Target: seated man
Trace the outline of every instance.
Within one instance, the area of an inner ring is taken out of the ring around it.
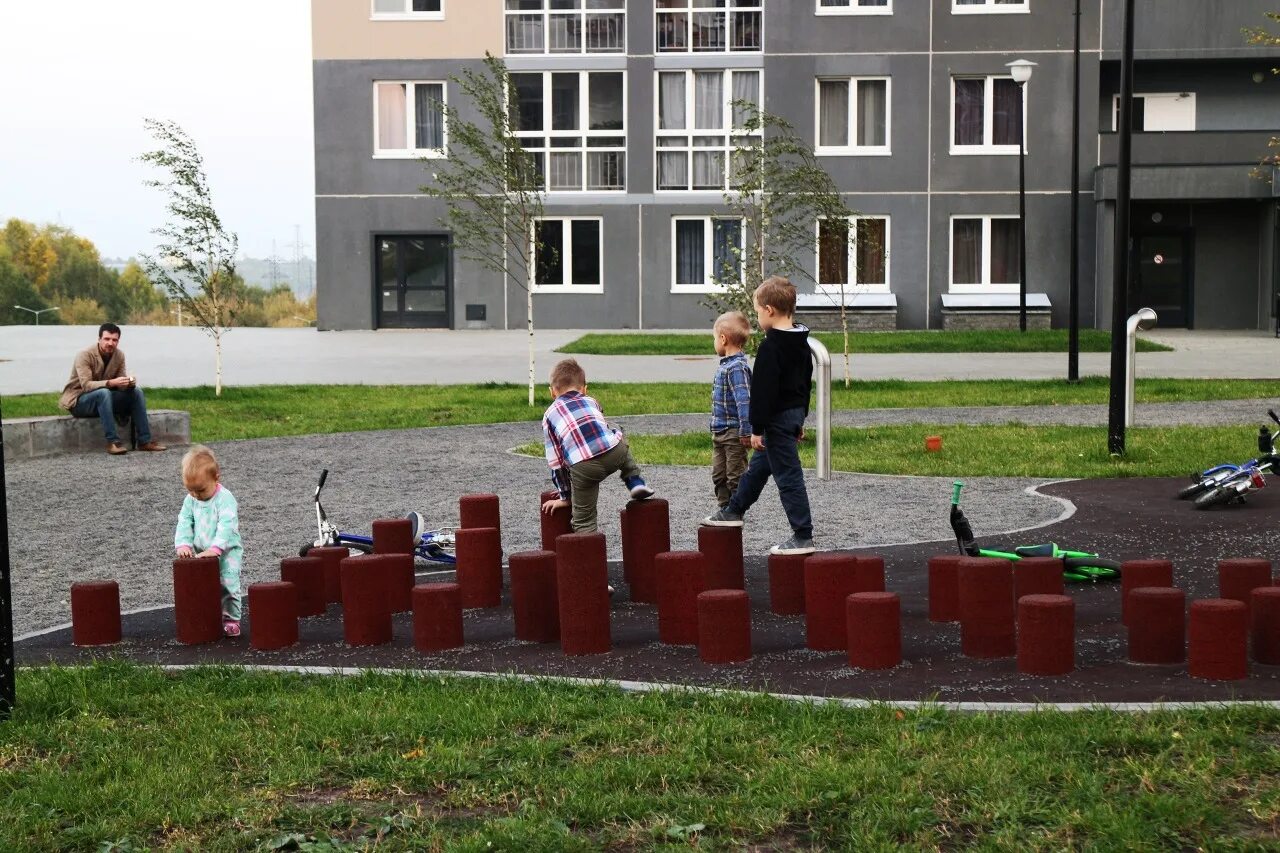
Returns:
[[[117,411],[131,418],[138,442],[137,449],[145,451],[163,451],[168,448],[152,440],[144,396],[135,379],[126,373],[125,354],[118,347],[120,328],[111,322],[100,325],[98,342],[77,354],[69,380],[60,398],[59,405],[76,417],[84,418],[98,416],[101,421],[107,445],[107,452],[113,455],[125,454],[127,450],[117,433],[115,415]]]

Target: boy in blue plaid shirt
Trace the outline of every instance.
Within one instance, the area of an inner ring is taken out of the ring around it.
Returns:
[[[712,480],[718,505],[722,509],[728,505],[747,466],[751,432],[749,409],[750,399],[751,370],[743,349],[750,335],[750,325],[744,314],[733,310],[719,316],[713,326],[714,344],[720,363],[713,381],[711,429],[713,444]]]

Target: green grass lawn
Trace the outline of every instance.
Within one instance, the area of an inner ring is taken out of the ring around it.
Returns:
[[[149,407],[188,410],[191,414],[193,440],[208,442],[225,440],[354,431],[539,420],[548,401],[542,387],[535,407],[526,405],[526,389],[517,385],[375,386],[335,385],[227,387],[221,398],[215,398],[210,387],[181,389],[147,388]],[[1101,404],[1107,402],[1107,379],[1092,377],[1073,385],[1062,381],[1015,381],[1011,380],[918,382],[892,380],[855,382],[848,388],[838,381],[833,391],[833,406],[842,409],[1022,405]],[[707,383],[602,383],[589,385],[609,416],[709,411],[712,366],[708,364]],[[1188,380],[1140,379],[1137,383],[1138,402],[1280,398],[1280,382],[1273,380]],[[6,396],[0,404],[6,418],[60,414],[56,394]],[[1259,404],[1260,418],[1267,406]]]
[[[976,331],[930,331],[850,332],[850,351],[854,353],[944,353],[1068,352],[1068,330],[1038,330],[1023,332],[1012,330]],[[616,355],[715,355],[709,328],[706,334],[683,334],[595,333],[584,335],[557,350],[567,354]],[[1110,352],[1110,332],[1081,329],[1079,339],[1081,352]],[[815,336],[834,353],[843,352],[843,337],[840,333],[816,332]],[[1170,347],[1139,337],[1137,344],[1138,352],[1172,351]]]
[[[1103,711],[998,715],[813,706],[760,697],[672,693],[633,695],[612,688],[366,675],[353,678],[275,676],[209,668],[169,676],[154,669],[110,663],[84,669],[21,670],[15,716],[0,729],[0,847],[6,850],[464,850],[541,851],[654,848],[672,844],[706,850],[911,849],[1123,849],[1262,848],[1280,841],[1280,712],[1255,707],[1129,715]]]

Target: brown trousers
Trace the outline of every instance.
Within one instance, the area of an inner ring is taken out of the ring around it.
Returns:
[[[597,508],[599,484],[613,473],[618,473],[624,482],[632,477],[641,477],[641,472],[631,454],[627,441],[624,437],[616,446],[602,454],[569,466],[571,487],[571,528],[576,533],[593,532],[597,531]]]
[[[748,465],[748,449],[740,443],[738,430],[729,429],[713,433],[713,450],[712,479],[718,505],[724,508],[736,491],[738,484]]]

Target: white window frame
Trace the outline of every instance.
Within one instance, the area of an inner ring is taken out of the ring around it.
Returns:
[[[710,215],[694,216],[680,215],[671,217],[671,294],[716,294],[726,292],[726,287],[714,283],[713,273],[714,265],[714,239],[713,222],[717,220],[737,220],[740,224],[740,232],[742,243],[740,262],[740,281],[745,280],[745,242],[747,237],[745,220],[739,217],[724,215]],[[703,223],[704,233],[704,284],[680,284],[676,283],[678,250],[677,241],[677,224],[681,221],[699,221]]]
[[[542,0],[545,7],[539,10],[524,10],[503,8],[504,17],[503,40],[505,55],[510,56],[579,56],[583,55],[600,56],[618,56],[626,54],[627,41],[626,22],[627,11],[625,5],[620,9],[572,9],[560,10],[547,8],[546,0]],[[585,34],[588,29],[587,24],[591,19],[618,15],[622,16],[622,46],[616,50],[589,50]],[[539,16],[542,29],[542,49],[538,51],[511,51],[509,41],[511,18],[530,18]],[[581,49],[574,51],[553,51],[550,44],[551,18],[578,18],[582,33]]]
[[[742,5],[738,5],[715,8],[694,7],[692,0],[684,0],[685,6],[673,8],[658,8],[655,4],[653,48],[655,56],[674,55],[757,55],[764,53],[765,35],[765,17],[764,8],[765,0],[741,0]],[[725,47],[719,50],[695,50],[693,46],[693,17],[695,13],[713,14],[720,13],[725,15]],[[731,44],[734,16],[748,13],[760,15],[760,47],[756,49],[732,49]],[[661,15],[686,14],[685,50],[660,49],[658,43],[659,21]],[[773,2],[787,2],[787,0],[773,0]]]
[[[823,6],[820,0],[815,0],[816,6],[815,14],[819,16],[880,15],[893,15],[893,0],[889,0],[885,6],[858,6],[859,0],[849,0],[850,6],[836,7]]]
[[[992,228],[991,224],[993,220],[1018,220],[1020,216],[1001,214],[954,214],[949,218],[947,263],[948,269],[949,292],[959,294],[995,294],[1018,293],[1021,285],[1016,281],[995,283],[991,282],[991,272],[992,260],[991,247]],[[977,219],[982,221],[982,281],[978,283],[965,283],[957,284],[954,280],[955,269],[954,262],[954,225],[956,220],[971,220]]]
[[[530,265],[528,286],[533,294],[604,294],[604,233],[603,216],[543,216],[537,218],[530,235]],[[599,238],[598,242],[600,282],[596,284],[581,284],[564,283],[553,285],[538,285],[536,281],[537,261],[536,222],[559,221],[566,224],[563,230],[564,245],[559,248],[565,282],[572,282],[572,230],[571,223],[577,221],[593,221],[599,224]]]
[[[403,0],[404,12],[384,13],[377,12],[375,0],[370,0],[370,20],[377,21],[441,21],[445,20],[446,0],[440,0],[441,8],[439,12],[411,12],[411,0]]]
[[[849,86],[850,94],[848,100],[847,137],[851,144],[844,146],[823,146],[815,143],[814,152],[816,156],[892,156],[892,79],[888,76],[824,77],[815,78],[815,137],[815,141],[820,140],[822,102],[821,101],[821,89],[824,82],[845,82]],[[863,81],[883,81],[886,85],[885,110],[885,144],[880,146],[861,146],[852,143],[857,137],[856,85]]]
[[[1012,80],[1012,76],[1005,74],[984,75],[976,74],[957,74],[951,76],[950,97],[950,120],[949,153],[958,156],[985,155],[1018,156],[1019,145],[997,145],[986,142],[980,145],[957,145],[955,141],[956,120],[956,81],[961,80],[976,80],[980,79],[984,81],[984,121],[983,136],[984,140],[992,140],[994,133],[994,80]],[[1029,153],[1027,146],[1029,120],[1027,92],[1030,84],[1026,83],[1019,86],[1022,103],[1022,147]]]
[[[722,69],[697,69],[697,73],[718,72],[722,74],[722,128],[716,129],[694,130],[696,90],[694,69],[663,69],[654,72],[653,100],[654,156],[654,187],[657,194],[722,193],[732,186],[732,153],[738,147],[734,142],[735,138],[749,137],[759,140],[762,136],[761,131],[749,134],[734,124],[732,73],[757,73],[759,81],[757,109],[762,110],[765,102],[765,77],[763,68],[742,68]],[[661,130],[660,125],[659,100],[662,74],[681,73],[685,75],[685,128],[678,130]],[[725,165],[725,186],[717,188],[693,188],[693,152],[718,152],[723,154]],[[658,161],[661,152],[686,152],[686,186],[679,189],[658,187],[659,178]],[[696,146],[692,144],[693,137],[706,137],[723,136],[725,146]],[[688,144],[681,147],[659,147],[658,139],[685,137]]]
[[[543,157],[546,192],[559,196],[577,193],[625,193],[627,176],[626,166],[628,146],[628,99],[627,71],[621,69],[613,70],[600,69],[591,71],[517,71],[512,74],[540,74],[543,80],[543,131],[512,131],[517,138],[545,138],[548,144],[543,148],[525,149]],[[617,130],[588,130],[590,101],[589,88],[591,74],[621,74],[623,128]],[[552,74],[579,74],[579,112],[582,128],[575,130],[552,130],[552,107],[551,86]],[[586,185],[589,172],[589,153],[622,153],[623,165],[621,172],[622,186],[618,188],[590,189]],[[582,181],[580,189],[550,189],[551,153],[580,153],[582,161]],[[592,147],[586,144],[587,138],[619,138],[623,139],[621,147]],[[574,148],[558,148],[549,146],[550,140],[556,138],[582,138],[584,145]]]
[[[415,90],[418,85],[437,85],[441,87],[442,96],[441,105],[448,106],[448,82],[443,80],[375,80],[372,87],[373,139],[373,159],[443,159],[448,158],[449,134],[447,110],[442,108],[442,147],[438,149],[421,149],[413,147],[416,142],[416,111],[417,105]],[[378,85],[400,85],[409,86],[406,90],[406,147],[401,149],[380,149]]]
[[[997,4],[992,0],[986,0],[980,5],[962,5],[952,0],[952,14],[1025,14],[1030,13],[1030,0],[1024,0],[1020,3],[1007,3]]]
[[[1134,99],[1144,99],[1144,108],[1147,100],[1152,98],[1159,99],[1190,100],[1192,128],[1184,130],[1152,130],[1144,126],[1143,133],[1162,133],[1195,132],[1198,119],[1196,93],[1192,92],[1143,92],[1133,94]],[[1118,132],[1119,127],[1119,94],[1112,96],[1112,132]]]
[[[886,214],[857,214],[847,217],[848,224],[847,267],[854,281],[845,283],[843,289],[845,295],[860,293],[892,293],[891,282],[890,247],[892,238],[891,233],[891,217]],[[857,281],[858,274],[856,233],[860,223],[865,220],[878,220],[884,222],[885,232],[884,261],[885,279],[883,283],[864,284]],[[815,264],[814,268],[815,290],[820,295],[839,298],[842,288],[839,284],[824,284],[818,281],[821,255],[820,219],[815,224]]]

